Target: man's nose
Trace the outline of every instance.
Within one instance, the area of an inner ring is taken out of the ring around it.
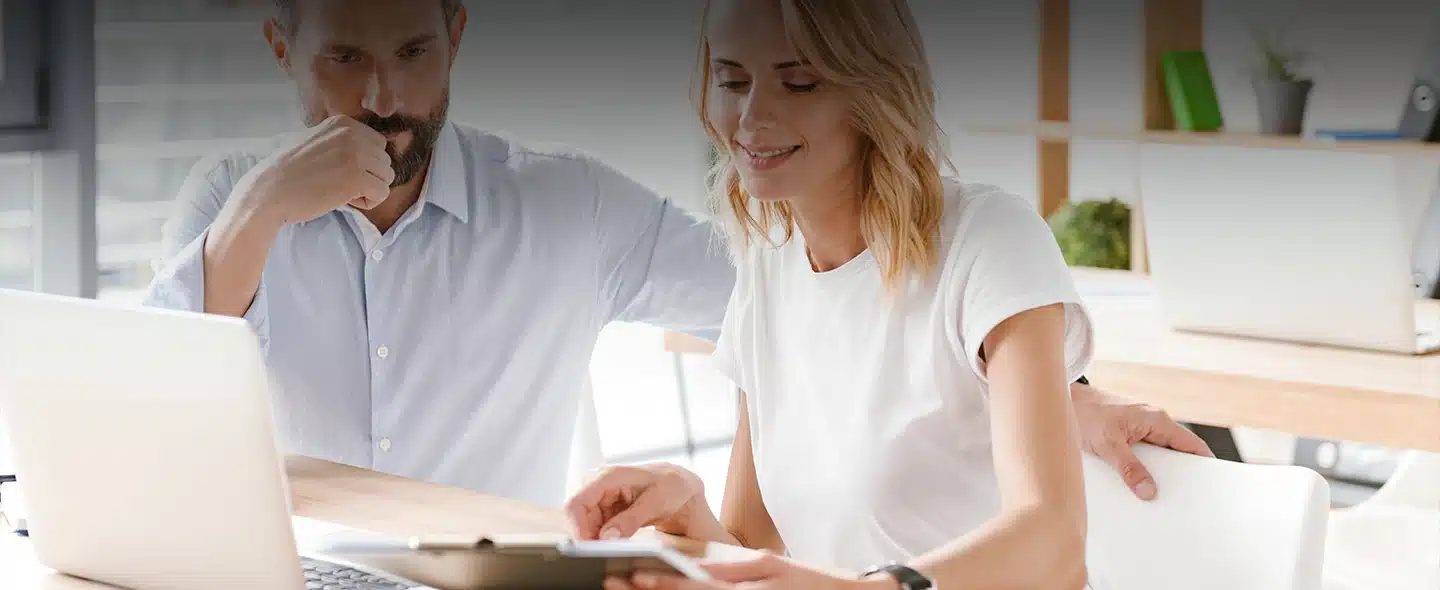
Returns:
[[[365,109],[381,117],[389,117],[396,113],[401,107],[393,74],[385,66],[377,66],[372,71],[368,79],[364,98],[361,104]]]

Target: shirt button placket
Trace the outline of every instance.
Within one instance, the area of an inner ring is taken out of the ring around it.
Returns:
[[[381,312],[391,308],[388,302],[383,300],[384,286],[387,279],[380,264],[385,259],[385,251],[381,245],[376,245],[365,258],[364,272],[367,326],[372,358],[370,376],[371,438],[376,443],[372,450],[372,467],[383,470],[389,467],[386,456],[392,446],[392,441],[381,434],[381,417],[386,410],[388,399],[385,395],[389,360],[392,351],[384,341],[384,335],[388,330],[387,318],[380,316]]]

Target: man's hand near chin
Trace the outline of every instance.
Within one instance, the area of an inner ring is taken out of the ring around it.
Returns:
[[[1175,421],[1163,410],[1119,397],[1087,384],[1073,382],[1071,390],[1077,419],[1085,450],[1100,458],[1117,470],[1137,497],[1147,501],[1156,498],[1157,490],[1153,478],[1135,454],[1131,445],[1142,442],[1183,452],[1213,458],[1214,454],[1201,438]]]

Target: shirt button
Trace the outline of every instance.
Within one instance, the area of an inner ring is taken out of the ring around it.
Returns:
[[[379,442],[379,446],[382,451],[389,451],[391,447],[391,443],[390,439],[386,438],[382,438]]]
[[[385,255],[383,250],[379,249],[375,249],[371,255],[374,260],[378,262],[383,260]]]
[[[384,359],[388,357],[388,347],[382,345],[377,349],[376,354],[380,359]]]

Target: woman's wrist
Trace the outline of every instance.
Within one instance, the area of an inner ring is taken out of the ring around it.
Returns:
[[[672,533],[692,539],[701,541],[731,544],[737,543],[736,539],[728,531],[710,508],[702,491],[697,493],[685,507],[682,526],[683,531],[676,531]]]
[[[698,475],[683,467],[671,464],[657,464],[652,466],[661,469],[665,478],[672,479],[671,490],[683,489],[686,498],[680,508],[662,521],[653,525],[656,530],[666,534],[698,540],[709,541],[718,541],[717,534],[724,536],[724,530],[708,504],[703,481]]]
[[[882,573],[879,573],[861,578],[851,586],[856,590],[904,590],[899,581],[890,575]]]

